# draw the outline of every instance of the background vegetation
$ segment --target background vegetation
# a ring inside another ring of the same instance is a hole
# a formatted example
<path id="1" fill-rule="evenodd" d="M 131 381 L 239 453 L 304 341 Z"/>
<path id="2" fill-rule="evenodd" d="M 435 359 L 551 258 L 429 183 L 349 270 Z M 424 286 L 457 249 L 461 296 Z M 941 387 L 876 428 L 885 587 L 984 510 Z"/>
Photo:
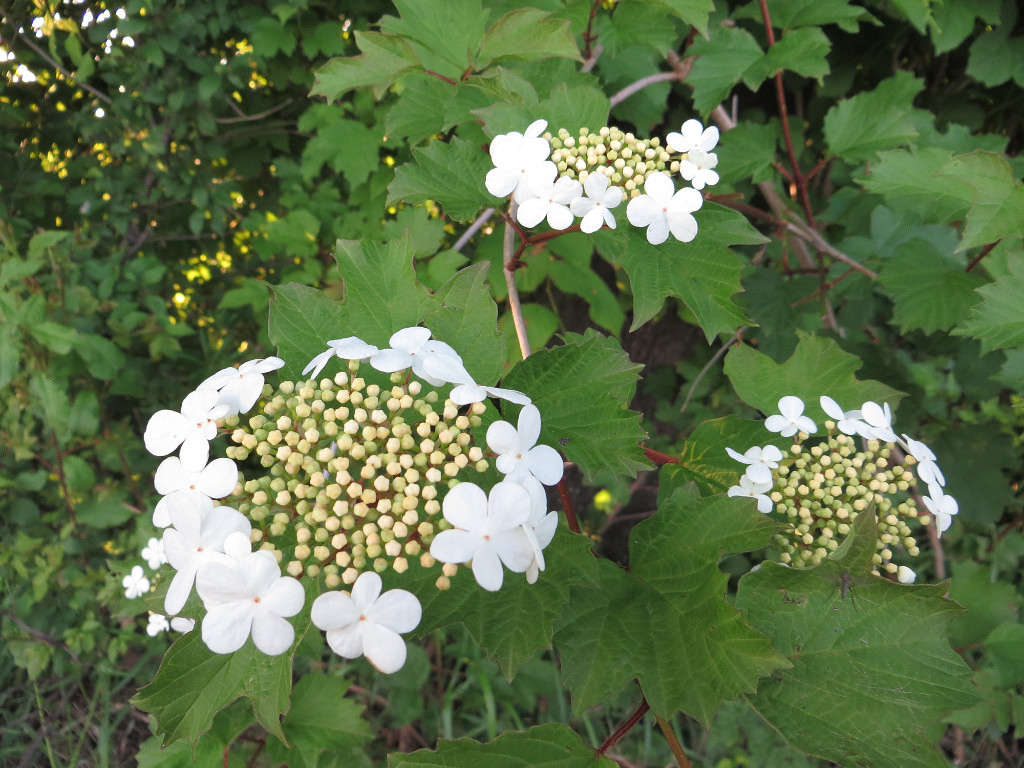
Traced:
<path id="1" fill-rule="evenodd" d="M 501 259 L 501 230 L 491 221 L 464 237 L 488 200 L 418 195 L 407 170 L 403 195 L 388 190 L 402 168 L 428 169 L 434 147 L 453 133 L 483 147 L 479 110 L 500 124 L 503 85 L 485 82 L 459 88 L 419 68 L 362 76 L 328 61 L 369 53 L 356 36 L 390 13 L 393 32 L 405 4 L 376 2 L 92 2 L 0 0 L 0 165 L 0 722 L 0 760 L 8 765 L 187 765 L 184 745 L 159 753 L 145 717 L 126 702 L 152 676 L 169 639 L 147 637 L 145 611 L 125 597 L 120 583 L 150 536 L 155 465 L 138 438 L 150 414 L 182 397 L 212 370 L 269 353 L 266 284 L 299 283 L 342 294 L 332 255 L 336 238 L 386 240 L 411 232 L 419 280 L 437 288 L 458 265 Z M 969 610 L 951 624 L 950 641 L 973 669 L 978 702 L 935 728 L 948 758 L 960 765 L 1020 764 L 1024 651 L 1021 603 L 1024 334 L 1024 207 L 1018 151 L 1024 139 L 1024 32 L 1013 0 L 747 2 L 550 0 L 533 4 L 567 22 L 580 58 L 543 58 L 509 65 L 571 129 L 611 110 L 610 123 L 661 137 L 696 113 L 729 128 L 720 145 L 722 183 L 711 198 L 744 214 L 770 241 L 738 248 L 734 264 L 713 275 L 675 265 L 652 286 L 638 279 L 654 267 L 570 236 L 528 255 L 519 283 L 535 349 L 593 327 L 616 338 L 644 373 L 632 407 L 643 414 L 648 447 L 680 457 L 694 428 L 709 417 L 755 415 L 727 376 L 722 353 L 740 339 L 782 365 L 806 338 L 829 339 L 862 362 L 858 375 L 903 391 L 898 424 L 936 452 L 963 512 L 918 573 L 929 582 L 951 577 L 950 595 Z M 552 655 L 535 657 L 509 684 L 459 625 L 427 638 L 399 677 L 380 678 L 363 665 L 348 665 L 343 687 L 303 692 L 368 707 L 369 724 L 358 734 L 327 733 L 301 765 L 370 764 L 387 751 L 434 747 L 437 737 L 491 739 L 506 729 L 568 721 L 595 747 L 614 731 L 634 707 L 628 690 L 575 718 Z M 746 708 L 729 702 L 708 730 L 681 715 L 675 723 L 695 764 L 718 766 L 813 764 Z M 586 529 L 607 553 L 623 557 L 628 528 L 653 513 L 656 494 L 650 474 L 623 481 L 610 474 L 570 487 Z M 238 704 L 220 714 L 204 760 L 228 752 L 232 764 L 280 764 L 295 759 L 253 727 Z M 623 765 L 663 765 L 671 756 L 648 719 L 615 747 Z M 418 55 L 443 75 L 444 57 L 428 47 Z M 491 21 L 520 3 L 485 2 Z M 488 280 L 499 303 L 506 297 L 500 268 Z M 737 575 L 753 563 L 737 556 L 722 566 Z"/>

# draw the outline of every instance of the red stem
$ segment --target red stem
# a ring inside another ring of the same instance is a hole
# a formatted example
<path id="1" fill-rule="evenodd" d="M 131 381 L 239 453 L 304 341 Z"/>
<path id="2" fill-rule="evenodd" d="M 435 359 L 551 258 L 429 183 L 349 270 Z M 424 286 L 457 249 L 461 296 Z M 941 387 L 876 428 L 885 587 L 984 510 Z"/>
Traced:
<path id="1" fill-rule="evenodd" d="M 965 269 L 965 272 L 971 272 L 979 262 L 993 250 L 1001 241 L 1001 239 L 994 242 L 990 243 L 983 247 L 982 251 L 971 261 Z"/>
<path id="2" fill-rule="evenodd" d="M 660 465 L 673 464 L 677 464 L 681 463 L 681 459 L 646 447 L 643 448 L 646 457 L 656 464 Z"/>
<path id="3" fill-rule="evenodd" d="M 568 494 L 564 477 L 558 482 L 558 489 L 568 523 L 571 531 L 575 533 L 581 533 L 581 529 L 570 498 Z"/>
<path id="4" fill-rule="evenodd" d="M 636 711 L 610 736 L 605 740 L 599 748 L 595 750 L 595 755 L 602 756 L 613 746 L 640 721 L 650 708 L 649 704 L 644 697 Z"/>

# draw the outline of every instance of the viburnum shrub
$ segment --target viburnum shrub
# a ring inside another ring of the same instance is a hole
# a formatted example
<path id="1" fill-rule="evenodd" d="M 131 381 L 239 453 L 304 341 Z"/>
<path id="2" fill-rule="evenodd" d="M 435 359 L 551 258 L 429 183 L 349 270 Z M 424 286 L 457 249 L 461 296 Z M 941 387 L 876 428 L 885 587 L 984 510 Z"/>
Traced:
<path id="1" fill-rule="evenodd" d="M 860 318 L 881 303 L 874 290 L 897 303 L 893 323 L 972 336 L 997 349 L 996 307 L 968 316 L 975 278 L 954 270 L 926 285 L 957 294 L 963 313 L 948 318 L 908 285 L 910 269 L 874 252 L 899 238 L 905 219 L 882 213 L 840 249 L 828 241 L 828 223 L 857 207 L 861 186 L 880 195 L 907 196 L 923 241 L 988 256 L 1016 223 L 975 187 L 945 193 L 941 227 L 921 211 L 920 190 L 896 171 L 915 157 L 887 153 L 876 175 L 876 153 L 898 147 L 873 102 L 840 101 L 801 149 L 783 99 L 777 124 L 741 129 L 720 103 L 741 80 L 751 88 L 789 68 L 809 78 L 827 75 L 795 54 L 818 51 L 820 29 L 799 25 L 776 45 L 768 4 L 761 3 L 770 52 L 730 22 L 712 35 L 752 54 L 725 87 L 713 50 L 695 39 L 691 59 L 667 58 L 673 69 L 606 97 L 600 76 L 599 28 L 618 60 L 671 13 L 698 37 L 707 32 L 708 14 L 668 3 L 591 4 L 575 22 L 539 9 L 517 8 L 492 19 L 479 4 L 401 1 L 378 29 L 355 33 L 360 54 L 330 61 L 317 73 L 313 96 L 377 106 L 388 181 L 365 189 L 363 217 L 401 222 L 385 236 L 338 240 L 334 255 L 341 283 L 322 290 L 288 282 L 272 286 L 268 336 L 274 350 L 206 377 L 175 406 L 150 414 L 142 440 L 161 461 L 153 481 L 160 498 L 143 526 L 145 568 L 128 558 L 121 573 L 126 600 L 145 600 L 149 634 L 177 633 L 155 678 L 132 701 L 152 718 L 161 745 L 180 739 L 230 760 L 234 738 L 254 721 L 269 733 L 257 740 L 271 762 L 313 765 L 365 749 L 369 731 L 345 691 L 351 676 L 412 675 L 422 642 L 444 663 L 443 629 L 458 622 L 510 680 L 539 653 L 552 653 L 576 715 L 630 695 L 634 711 L 599 744 L 588 744 L 567 724 L 523 725 L 486 743 L 463 739 L 388 758 L 391 765 L 613 765 L 607 753 L 651 710 L 678 764 L 690 765 L 672 723 L 680 712 L 707 727 L 726 701 L 736 701 L 805 753 L 857 765 L 941 766 L 940 725 L 975 704 L 969 668 L 945 637 L 958 608 L 947 596 L 942 541 L 959 509 L 931 447 L 893 427 L 904 393 L 865 376 L 847 334 L 872 347 L 870 375 L 886 379 L 883 360 L 911 354 L 877 342 L 885 322 Z M 620 344 L 627 315 L 633 332 L 650 323 L 655 347 L 685 320 L 722 348 L 700 369 L 680 363 L 692 395 L 721 360 L 714 396 L 760 419 L 698 418 L 677 434 L 649 436 L 640 424 L 639 369 Z M 620 489 L 648 470 L 658 490 L 613 561 L 579 486 Z M 693 74 L 696 90 L 656 121 L 633 94 Z M 961 164 L 988 163 L 989 179 L 1010 173 L 1005 160 L 924 154 L 938 190 Z M 959 458 L 931 439 L 927 414 L 911 404 L 902 423 L 935 446 L 952 478 Z M 836 168 L 846 195 L 817 200 L 812 178 Z M 559 302 L 571 293 L 588 305 L 587 319 L 563 323 Z M 906 133 L 939 134 L 904 114 Z M 822 140 L 826 145 L 812 172 L 804 155 Z M 899 73 L 889 89 L 910 88 Z"/>

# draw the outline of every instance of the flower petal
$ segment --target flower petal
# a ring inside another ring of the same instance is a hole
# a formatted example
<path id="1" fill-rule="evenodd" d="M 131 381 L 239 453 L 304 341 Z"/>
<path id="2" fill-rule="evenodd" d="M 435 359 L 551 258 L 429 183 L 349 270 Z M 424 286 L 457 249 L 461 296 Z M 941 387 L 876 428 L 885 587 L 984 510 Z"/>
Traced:
<path id="1" fill-rule="evenodd" d="M 336 591 L 330 591 L 321 594 L 314 600 L 311 610 L 311 621 L 317 628 L 327 631 L 340 630 L 358 621 L 360 613 L 350 595 Z"/>
<path id="2" fill-rule="evenodd" d="M 499 455 L 517 452 L 519 448 L 519 433 L 510 423 L 503 421 L 496 421 L 489 426 L 486 435 L 486 442 L 491 451 Z"/>
<path id="3" fill-rule="evenodd" d="M 232 653 L 244 645 L 250 633 L 253 619 L 253 602 L 231 602 L 225 604 L 214 606 L 209 609 L 202 623 L 202 640 L 213 653 L 223 654 Z"/>
<path id="4" fill-rule="evenodd" d="M 482 537 L 477 533 L 456 529 L 451 529 L 436 534 L 430 547 L 430 555 L 440 562 L 459 564 L 473 560 L 483 542 Z"/>
<path id="5" fill-rule="evenodd" d="M 535 445 L 526 456 L 526 463 L 530 472 L 545 485 L 555 485 L 561 480 L 564 470 L 564 465 L 561 455 L 552 447 L 545 445 Z"/>
<path id="6" fill-rule="evenodd" d="M 253 641 L 257 649 L 267 655 L 272 656 L 280 655 L 290 648 L 294 640 L 295 633 L 294 628 L 285 618 L 272 612 L 259 611 L 253 618 L 251 628 Z"/>
<path id="7" fill-rule="evenodd" d="M 410 632 L 418 626 L 422 617 L 422 607 L 418 599 L 410 592 L 400 589 L 394 589 L 382 594 L 375 602 L 370 612 L 370 617 L 374 622 L 398 633 Z"/>
<path id="8" fill-rule="evenodd" d="M 486 590 L 494 592 L 499 590 L 503 581 L 503 571 L 500 558 L 492 545 L 486 542 L 478 548 L 473 558 L 472 569 L 478 584 Z M 532 561 L 532 551 L 529 557 Z"/>
<path id="9" fill-rule="evenodd" d="M 366 658 L 376 669 L 385 674 L 391 674 L 398 671 L 404 665 L 407 655 L 407 650 L 405 642 L 396 632 L 378 624 L 368 623 L 364 630 L 363 644 Z"/>

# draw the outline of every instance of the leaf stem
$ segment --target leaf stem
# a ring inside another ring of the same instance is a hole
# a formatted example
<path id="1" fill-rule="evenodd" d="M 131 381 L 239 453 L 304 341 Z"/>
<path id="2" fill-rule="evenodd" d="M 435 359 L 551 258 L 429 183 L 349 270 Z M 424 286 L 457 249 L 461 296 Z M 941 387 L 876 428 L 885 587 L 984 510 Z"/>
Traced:
<path id="1" fill-rule="evenodd" d="M 965 269 L 965 272 L 971 272 L 983 258 L 984 258 L 1001 242 L 1001 238 L 984 246 L 981 251 L 968 265 Z"/>
<path id="2" fill-rule="evenodd" d="M 458 82 L 448 77 L 441 74 L 428 69 L 424 69 L 424 73 L 437 78 L 452 85 L 457 86 Z"/>
<path id="3" fill-rule="evenodd" d="M 506 225 L 504 234 L 503 253 L 504 274 L 508 293 L 508 302 L 521 352 L 523 360 L 530 356 L 531 350 L 525 326 L 521 303 L 515 281 L 515 268 L 513 264 L 513 260 L 517 254 L 515 247 L 515 235 L 517 228 L 512 222 L 517 204 L 513 199 L 510 203 L 509 213 L 506 217 Z"/>
<path id="4" fill-rule="evenodd" d="M 642 447 L 646 457 L 656 464 L 661 465 L 672 464 L 676 464 L 680 463 L 680 458 L 666 454 L 656 450 L 645 447 Z"/>
<path id="5" fill-rule="evenodd" d="M 613 746 L 640 721 L 650 708 L 646 698 L 642 698 L 640 704 L 631 716 L 610 736 L 604 741 L 600 747 L 595 750 L 595 755 L 602 756 Z"/>
<path id="6" fill-rule="evenodd" d="M 682 746 L 669 723 L 659 715 L 655 714 L 655 718 L 667 741 L 672 752 L 681 768 L 691 768 L 691 763 L 688 759 Z"/>
<path id="7" fill-rule="evenodd" d="M 570 530 L 577 534 L 581 533 L 581 530 L 578 519 L 575 513 L 573 505 L 569 496 L 565 480 L 563 475 L 557 486 Z"/>

